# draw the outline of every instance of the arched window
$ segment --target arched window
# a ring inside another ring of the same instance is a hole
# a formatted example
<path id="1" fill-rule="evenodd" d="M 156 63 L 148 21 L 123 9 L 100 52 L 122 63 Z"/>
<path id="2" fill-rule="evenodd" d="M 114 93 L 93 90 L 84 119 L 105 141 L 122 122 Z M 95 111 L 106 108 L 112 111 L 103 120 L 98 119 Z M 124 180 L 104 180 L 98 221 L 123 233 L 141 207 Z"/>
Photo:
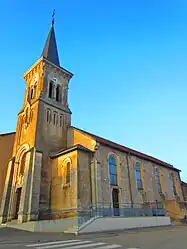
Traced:
<path id="1" fill-rule="evenodd" d="M 24 153 L 24 155 L 22 157 L 20 166 L 19 175 L 23 176 L 24 175 L 26 160 L 26 153 Z"/>
<path id="2" fill-rule="evenodd" d="M 36 90 L 37 86 L 35 82 L 34 89 L 34 96 L 33 96 L 35 99 L 36 95 Z"/>
<path id="3" fill-rule="evenodd" d="M 171 173 L 172 187 L 172 188 L 174 195 L 177 195 L 176 187 L 175 182 L 175 178 L 173 173 Z"/>
<path id="4" fill-rule="evenodd" d="M 33 99 L 34 97 L 34 90 L 35 89 L 31 88 L 30 97 L 30 99 Z"/>
<path id="5" fill-rule="evenodd" d="M 53 84 L 52 80 L 49 84 L 49 98 L 52 98 L 53 96 Z"/>
<path id="6" fill-rule="evenodd" d="M 65 179 L 65 184 L 70 184 L 70 179 L 71 181 L 70 177 L 71 179 L 71 166 L 69 161 L 66 165 Z"/>
<path id="7" fill-rule="evenodd" d="M 53 114 L 53 124 L 56 125 L 57 125 L 57 113 L 55 111 Z"/>
<path id="8" fill-rule="evenodd" d="M 46 117 L 47 123 L 50 123 L 51 121 L 51 112 L 48 108 L 46 112 Z"/>
<path id="9" fill-rule="evenodd" d="M 62 127 L 63 125 L 63 115 L 60 115 L 59 120 L 59 126 Z"/>
<path id="10" fill-rule="evenodd" d="M 116 160 L 114 155 L 110 155 L 108 160 L 109 166 L 110 180 L 110 184 L 113 185 L 117 185 L 117 167 Z"/>
<path id="11" fill-rule="evenodd" d="M 139 162 L 136 162 L 136 167 L 135 165 L 136 169 L 136 181 L 138 190 L 143 190 L 142 178 L 141 171 L 141 166 Z"/>
<path id="12" fill-rule="evenodd" d="M 160 169 L 156 168 L 154 170 L 155 179 L 157 187 L 159 193 L 162 193 L 162 189 L 160 179 L 160 175 L 159 170 Z"/>
<path id="13" fill-rule="evenodd" d="M 56 101 L 60 101 L 60 87 L 61 86 L 57 85 L 56 90 Z"/>

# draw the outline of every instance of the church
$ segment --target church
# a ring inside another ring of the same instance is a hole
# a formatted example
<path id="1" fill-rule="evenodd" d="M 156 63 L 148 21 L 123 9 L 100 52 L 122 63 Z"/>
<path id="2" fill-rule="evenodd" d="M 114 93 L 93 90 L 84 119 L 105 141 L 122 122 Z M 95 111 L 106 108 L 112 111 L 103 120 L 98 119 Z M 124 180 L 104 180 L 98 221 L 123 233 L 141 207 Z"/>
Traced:
<path id="1" fill-rule="evenodd" d="M 71 217 L 75 216 L 78 210 L 90 210 L 100 208 L 110 210 L 110 216 L 122 216 L 124 206 L 144 208 L 154 204 L 162 204 L 168 215 L 181 217 L 185 211 L 185 203 L 181 185 L 180 170 L 161 160 L 103 138 L 75 127 L 71 123 L 72 112 L 68 103 L 68 94 L 69 82 L 74 75 L 62 66 L 59 59 L 53 19 L 41 56 L 23 76 L 25 83 L 25 94 L 22 107 L 18 114 L 16 132 L 0 134 L 0 224 L 10 222 L 15 219 L 18 224 L 33 221 Z"/>

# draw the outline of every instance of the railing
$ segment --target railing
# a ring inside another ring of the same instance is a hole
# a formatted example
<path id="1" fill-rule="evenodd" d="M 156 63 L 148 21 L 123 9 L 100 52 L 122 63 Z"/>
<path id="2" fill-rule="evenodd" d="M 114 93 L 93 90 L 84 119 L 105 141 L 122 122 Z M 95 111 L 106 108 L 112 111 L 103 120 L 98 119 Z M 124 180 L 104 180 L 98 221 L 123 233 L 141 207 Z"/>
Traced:
<path id="1" fill-rule="evenodd" d="M 86 213 L 84 210 L 79 212 L 79 224 L 83 224 L 87 221 L 92 218 L 103 217 L 132 217 L 151 216 L 165 216 L 166 214 L 163 203 L 159 202 L 153 203 L 148 203 L 144 204 L 136 203 L 132 205 L 131 203 L 108 203 L 104 202 L 106 203 L 96 203 L 96 206 L 94 207 Z"/>
<path id="2" fill-rule="evenodd" d="M 85 223 L 89 220 L 93 218 L 104 217 L 130 217 L 151 216 L 164 216 L 166 215 L 166 211 L 164 208 L 163 203 L 159 202 L 151 203 L 134 203 L 133 205 L 130 203 L 110 203 L 104 202 L 106 203 L 97 203 L 93 206 L 91 206 L 86 209 L 80 209 L 82 208 L 76 209 L 68 209 L 52 211 L 53 210 L 47 210 L 39 214 L 39 220 L 50 220 L 68 218 L 73 217 L 77 217 L 78 221 L 78 226 L 80 226 Z"/>

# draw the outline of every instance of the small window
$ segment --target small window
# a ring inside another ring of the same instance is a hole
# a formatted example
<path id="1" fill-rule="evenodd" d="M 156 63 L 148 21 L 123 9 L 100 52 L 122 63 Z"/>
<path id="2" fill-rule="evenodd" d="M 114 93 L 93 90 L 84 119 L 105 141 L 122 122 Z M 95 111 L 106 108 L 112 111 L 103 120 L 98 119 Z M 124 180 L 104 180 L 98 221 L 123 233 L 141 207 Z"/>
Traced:
<path id="1" fill-rule="evenodd" d="M 56 123 L 56 113 L 54 113 L 53 116 L 53 122 L 55 126 Z"/>
<path id="2" fill-rule="evenodd" d="M 55 111 L 53 114 L 53 124 L 56 125 L 57 125 L 57 113 Z"/>
<path id="3" fill-rule="evenodd" d="M 49 98 L 52 98 L 53 96 L 53 82 L 50 82 L 49 85 Z"/>
<path id="4" fill-rule="evenodd" d="M 63 125 L 63 117 L 64 116 L 60 115 L 59 120 L 59 126 L 62 127 Z"/>
<path id="5" fill-rule="evenodd" d="M 143 190 L 142 178 L 141 171 L 141 166 L 139 162 L 137 162 L 136 165 L 136 181 L 138 190 Z"/>
<path id="6" fill-rule="evenodd" d="M 61 86 L 57 85 L 56 90 L 56 101 L 60 101 L 60 87 Z"/>
<path id="7" fill-rule="evenodd" d="M 51 113 L 49 109 L 47 109 L 47 123 L 50 123 L 51 121 Z"/>
<path id="8" fill-rule="evenodd" d="M 31 88 L 30 99 L 33 99 L 34 97 L 34 90 L 35 89 Z"/>
<path id="9" fill-rule="evenodd" d="M 70 162 L 68 162 L 66 166 L 66 174 L 65 178 L 66 176 L 65 180 L 65 184 L 70 184 L 71 170 L 70 166 Z"/>

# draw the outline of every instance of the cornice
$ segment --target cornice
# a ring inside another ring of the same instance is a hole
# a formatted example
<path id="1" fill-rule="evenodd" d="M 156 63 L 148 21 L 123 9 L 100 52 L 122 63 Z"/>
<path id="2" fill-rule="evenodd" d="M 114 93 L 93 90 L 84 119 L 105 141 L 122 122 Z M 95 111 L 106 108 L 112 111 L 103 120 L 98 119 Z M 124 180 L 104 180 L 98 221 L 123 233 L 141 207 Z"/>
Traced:
<path id="1" fill-rule="evenodd" d="M 73 74 L 64 68 L 62 67 L 60 67 L 54 64 L 49 61 L 44 57 L 42 57 L 44 56 L 40 57 L 40 59 L 35 62 L 23 75 L 24 80 L 32 71 L 34 69 L 42 62 L 44 62 L 43 67 L 44 72 L 47 68 L 46 66 L 49 65 L 53 67 L 54 68 L 55 68 L 63 73 L 67 78 L 69 81 L 73 76 Z"/>
<path id="2" fill-rule="evenodd" d="M 35 62 L 23 75 L 23 79 L 24 78 L 37 66 L 40 62 L 44 61 L 44 57 L 40 57 L 40 59 Z"/>
<path id="3" fill-rule="evenodd" d="M 73 114 L 72 113 L 69 108 L 65 109 L 67 108 L 63 108 L 59 106 L 54 103 L 52 103 L 49 101 L 48 101 L 45 99 L 41 97 L 37 100 L 39 100 L 43 102 L 43 103 L 48 104 L 48 105 L 58 109 L 65 112 L 69 114 Z"/>

